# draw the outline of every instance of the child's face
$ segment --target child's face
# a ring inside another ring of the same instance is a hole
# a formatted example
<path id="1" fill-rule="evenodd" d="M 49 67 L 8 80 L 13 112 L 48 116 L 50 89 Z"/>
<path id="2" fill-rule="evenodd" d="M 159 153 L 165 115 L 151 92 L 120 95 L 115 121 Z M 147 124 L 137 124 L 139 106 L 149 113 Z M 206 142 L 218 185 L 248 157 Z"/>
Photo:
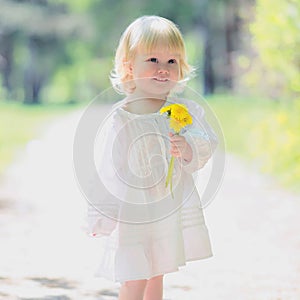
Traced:
<path id="1" fill-rule="evenodd" d="M 179 78 L 179 54 L 178 54 L 169 50 L 155 49 L 149 53 L 142 50 L 138 50 L 134 58 L 130 63 L 130 71 L 136 86 L 136 93 L 144 95 L 145 97 L 154 96 L 165 97 L 176 84 Z"/>

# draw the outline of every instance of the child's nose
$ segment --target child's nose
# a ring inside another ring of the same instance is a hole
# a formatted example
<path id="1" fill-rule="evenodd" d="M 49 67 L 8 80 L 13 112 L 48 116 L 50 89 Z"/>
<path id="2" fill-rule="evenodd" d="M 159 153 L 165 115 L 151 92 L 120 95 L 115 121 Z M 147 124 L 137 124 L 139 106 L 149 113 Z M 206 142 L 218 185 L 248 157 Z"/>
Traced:
<path id="1" fill-rule="evenodd" d="M 159 74 L 168 74 L 169 72 L 168 68 L 166 66 L 162 65 L 160 65 L 158 71 Z"/>

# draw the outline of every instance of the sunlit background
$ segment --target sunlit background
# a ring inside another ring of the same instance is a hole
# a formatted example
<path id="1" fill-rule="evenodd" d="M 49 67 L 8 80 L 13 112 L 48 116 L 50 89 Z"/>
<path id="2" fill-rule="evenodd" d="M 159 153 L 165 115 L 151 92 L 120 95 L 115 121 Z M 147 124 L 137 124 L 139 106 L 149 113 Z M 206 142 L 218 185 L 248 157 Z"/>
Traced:
<path id="1" fill-rule="evenodd" d="M 1 244 L 6 243 L 5 254 L 9 255 L 14 243 L 10 224 L 27 214 L 31 215 L 36 210 L 39 216 L 35 221 L 39 224 L 42 212 L 47 210 L 45 230 L 49 236 L 55 227 L 51 227 L 51 200 L 58 195 L 49 186 L 52 180 L 56 191 L 65 189 L 60 184 L 74 175 L 68 171 L 60 171 L 55 161 L 59 155 L 71 166 L 72 140 L 76 123 L 84 107 L 98 94 L 110 87 L 109 74 L 113 66 L 114 53 L 123 30 L 136 18 L 142 15 L 159 15 L 170 19 L 178 25 L 185 38 L 189 62 L 197 68 L 197 77 L 189 81 L 189 86 L 202 94 L 217 115 L 224 132 L 227 154 L 252 166 L 259 175 L 265 174 L 282 191 L 296 195 L 292 200 L 299 203 L 300 180 L 300 0 L 165 0 L 140 1 L 133 0 L 0 0 L 0 204 Z M 26 254 L 14 247 L 16 252 L 8 261 L 10 265 L 1 276 L 4 281 L 14 275 L 13 260 L 17 260 L 24 272 L 30 268 L 31 258 L 38 256 L 37 251 Z M 79 230 L 82 222 L 75 223 L 84 213 L 84 202 L 77 205 L 70 224 L 66 228 L 72 231 L 71 223 Z M 32 243 L 41 237 L 32 224 L 28 227 L 29 237 L 31 232 Z M 71 205 L 69 193 L 62 197 L 62 211 Z M 71 129 L 64 134 L 69 138 L 58 138 L 57 134 L 67 129 L 68 123 Z M 47 196 L 38 205 L 38 198 L 48 189 Z M 11 292 L 8 288 L 3 299 L 21 299 L 8 297 Z M 17 224 L 16 230 L 23 233 L 26 228 Z M 108 98 L 103 105 L 107 108 L 110 103 Z M 31 274 L 44 274 L 42 269 Z M 80 234 L 72 239 L 75 245 Z M 70 298 L 52 298 L 57 299 L 77 299 L 74 295 Z M 26 242 L 18 239 L 16 246 Z M 42 186 L 39 181 L 41 177 L 45 179 Z M 57 218 L 63 222 L 65 214 Z M 250 299 L 277 299 L 270 297 Z M 47 173 L 52 174 L 51 178 L 44 177 Z M 298 299 L 283 297 L 278 299 Z M 40 256 L 38 265 L 43 260 Z M 227 172 L 234 170 L 228 167 Z M 95 299 L 86 297 L 81 299 Z"/>
<path id="2" fill-rule="evenodd" d="M 32 0 L 24 1 L 0 0 L 0 8 L 0 96 L 0 135 L 1 139 L 0 156 L 0 174 L 3 173 L 18 146 L 23 146 L 32 136 L 34 129 L 50 117 L 63 113 L 89 101 L 109 86 L 108 75 L 113 66 L 114 52 L 121 34 L 125 27 L 138 16 L 145 14 L 156 14 L 172 19 L 179 26 L 185 37 L 190 63 L 197 68 L 197 77 L 190 82 L 190 86 L 205 96 L 217 112 L 225 132 L 228 150 L 252 158 L 257 157 L 263 170 L 278 176 L 281 183 L 288 185 L 296 185 L 300 178 L 300 161 L 299 152 L 300 138 L 299 103 L 300 81 L 299 55 L 300 39 L 300 1 L 243 0 L 155 1 L 69 0 L 62 1 Z"/>

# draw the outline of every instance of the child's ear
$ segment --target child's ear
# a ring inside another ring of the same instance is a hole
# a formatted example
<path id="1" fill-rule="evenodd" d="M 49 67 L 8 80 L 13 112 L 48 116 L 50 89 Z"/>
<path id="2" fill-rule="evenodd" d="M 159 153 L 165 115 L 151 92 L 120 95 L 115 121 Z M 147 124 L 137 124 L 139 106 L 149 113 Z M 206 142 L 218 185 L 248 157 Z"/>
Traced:
<path id="1" fill-rule="evenodd" d="M 133 71 L 133 65 L 131 61 L 123 61 L 123 65 L 125 69 L 127 74 L 130 75 L 132 75 Z"/>

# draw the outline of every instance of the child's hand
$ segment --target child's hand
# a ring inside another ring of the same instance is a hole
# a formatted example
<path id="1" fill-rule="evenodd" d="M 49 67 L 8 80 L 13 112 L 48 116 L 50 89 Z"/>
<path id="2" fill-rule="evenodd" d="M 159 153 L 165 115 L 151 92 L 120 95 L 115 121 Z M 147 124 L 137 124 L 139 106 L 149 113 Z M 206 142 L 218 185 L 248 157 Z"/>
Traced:
<path id="1" fill-rule="evenodd" d="M 171 146 L 170 152 L 172 156 L 176 157 L 180 157 L 184 159 L 185 161 L 190 162 L 192 159 L 193 154 L 191 146 L 188 144 L 184 136 L 176 135 L 172 133 L 169 133 L 170 138 Z"/>

